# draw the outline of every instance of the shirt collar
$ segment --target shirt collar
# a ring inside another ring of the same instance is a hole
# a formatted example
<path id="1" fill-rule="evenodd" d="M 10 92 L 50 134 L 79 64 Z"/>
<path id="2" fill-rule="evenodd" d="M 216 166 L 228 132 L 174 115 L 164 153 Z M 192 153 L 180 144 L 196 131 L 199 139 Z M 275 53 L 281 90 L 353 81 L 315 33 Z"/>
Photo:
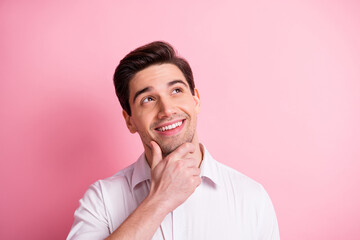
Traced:
<path id="1" fill-rule="evenodd" d="M 132 177 L 131 185 L 132 189 L 138 184 L 144 181 L 152 179 L 151 178 L 151 171 L 149 166 L 147 162 L 145 157 L 145 153 L 142 153 L 142 154 L 135 163 L 134 167 L 134 171 Z"/>
<path id="2" fill-rule="evenodd" d="M 219 172 L 218 163 L 210 154 L 207 150 L 204 145 L 201 144 L 201 147 L 203 151 L 203 159 L 200 167 L 201 171 L 200 177 L 204 177 L 212 181 L 215 185 L 219 185 L 220 187 L 220 179 Z"/>
<path id="3" fill-rule="evenodd" d="M 218 164 L 216 160 L 212 157 L 205 147 L 201 144 L 200 144 L 203 154 L 203 159 L 200 167 L 201 171 L 200 176 L 208 179 L 214 183 L 214 184 L 219 185 L 220 183 L 219 177 Z M 134 171 L 132 177 L 131 185 L 132 189 L 138 184 L 144 181 L 152 179 L 151 178 L 151 170 L 145 157 L 145 153 L 142 153 L 141 155 L 135 163 L 134 167 Z"/>

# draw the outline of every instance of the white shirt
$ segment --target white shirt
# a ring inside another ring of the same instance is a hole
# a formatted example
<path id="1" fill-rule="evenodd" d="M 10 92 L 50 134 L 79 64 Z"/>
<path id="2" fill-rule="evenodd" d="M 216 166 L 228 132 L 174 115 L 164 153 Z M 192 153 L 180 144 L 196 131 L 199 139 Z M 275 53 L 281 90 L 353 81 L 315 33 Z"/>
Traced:
<path id="1" fill-rule="evenodd" d="M 204 147 L 204 155 L 201 167 L 201 173 L 202 183 L 186 201 L 172 212 L 167 215 L 155 233 L 152 239 L 171 239 L 175 240 L 196 239 L 217 240 L 221 239 L 256 240 L 275 240 L 280 239 L 275 212 L 271 201 L 263 187 L 256 182 L 242 174 L 214 160 Z M 104 239 L 119 227 L 122 222 L 132 213 L 148 194 L 150 183 L 150 169 L 143 153 L 136 162 L 113 176 L 104 180 L 100 180 L 91 185 L 80 201 L 80 205 L 74 215 L 74 222 L 67 239 Z"/>

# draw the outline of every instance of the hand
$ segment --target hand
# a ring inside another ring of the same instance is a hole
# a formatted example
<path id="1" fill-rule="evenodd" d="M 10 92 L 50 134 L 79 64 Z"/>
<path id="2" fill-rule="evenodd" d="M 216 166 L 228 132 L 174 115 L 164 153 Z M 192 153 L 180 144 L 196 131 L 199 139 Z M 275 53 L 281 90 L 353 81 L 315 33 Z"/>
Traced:
<path id="1" fill-rule="evenodd" d="M 200 172 L 197 160 L 191 155 L 195 150 L 194 144 L 190 143 L 185 143 L 179 146 L 178 148 L 163 159 L 161 150 L 156 142 L 152 141 L 151 144 L 152 151 L 151 184 L 149 196 L 155 197 L 165 209 L 168 213 L 172 211 L 186 200 L 195 190 L 201 183 Z"/>

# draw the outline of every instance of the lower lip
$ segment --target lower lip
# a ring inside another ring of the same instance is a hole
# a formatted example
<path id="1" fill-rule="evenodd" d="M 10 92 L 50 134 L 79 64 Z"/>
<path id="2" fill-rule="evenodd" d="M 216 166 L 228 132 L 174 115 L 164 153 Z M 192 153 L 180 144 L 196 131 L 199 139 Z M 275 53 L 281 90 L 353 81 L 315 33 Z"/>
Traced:
<path id="1" fill-rule="evenodd" d="M 185 120 L 182 120 L 182 124 L 178 127 L 174 128 L 170 130 L 164 131 L 158 131 L 157 129 L 157 132 L 161 135 L 166 136 L 170 136 L 178 134 L 183 128 L 185 123 Z"/>

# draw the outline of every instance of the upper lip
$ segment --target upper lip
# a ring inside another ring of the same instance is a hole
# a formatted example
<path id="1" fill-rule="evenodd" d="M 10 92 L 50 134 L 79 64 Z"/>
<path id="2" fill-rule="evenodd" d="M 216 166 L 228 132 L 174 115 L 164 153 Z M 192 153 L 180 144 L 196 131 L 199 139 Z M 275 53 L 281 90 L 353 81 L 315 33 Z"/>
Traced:
<path id="1" fill-rule="evenodd" d="M 164 123 L 155 127 L 155 129 L 157 129 L 167 126 L 171 125 L 180 121 L 184 121 L 186 119 L 179 119 L 175 120 L 172 120 L 174 121 Z"/>

